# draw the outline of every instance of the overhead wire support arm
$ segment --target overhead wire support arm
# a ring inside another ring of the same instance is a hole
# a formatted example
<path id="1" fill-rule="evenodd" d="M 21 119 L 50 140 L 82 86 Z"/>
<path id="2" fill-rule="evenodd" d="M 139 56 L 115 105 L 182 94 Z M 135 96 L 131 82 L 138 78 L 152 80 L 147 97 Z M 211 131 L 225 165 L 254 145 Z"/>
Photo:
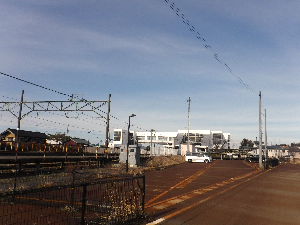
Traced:
<path id="1" fill-rule="evenodd" d="M 76 98 L 79 99 L 84 102 L 85 101 L 87 101 L 83 98 L 83 94 L 74 94 L 71 95 L 57 91 L 52 89 L 35 83 L 25 80 L 22 79 L 2 72 L 0 72 L 0 77 L 1 75 L 12 78 L 25 83 L 36 86 L 37 87 L 42 88 L 46 90 L 54 92 L 58 94 L 60 94 L 66 96 L 70 98 L 70 101 L 73 101 L 75 97 Z M 100 107 L 110 102 L 111 101 L 102 101 L 103 103 Z M 107 113 L 99 109 L 99 107 L 96 109 L 98 110 L 104 114 Z M 109 115 L 114 119 L 121 120 L 113 116 Z M 81 95 L 82 95 L 82 97 L 81 99 L 78 97 Z M 0 110 L 0 111 L 7 111 L 9 110 Z M 0 103 L 0 109 L 1 109 L 1 101 Z M 97 113 L 98 115 L 100 114 L 98 113 Z M 62 106 L 61 107 L 62 109 Z"/>
<path id="2" fill-rule="evenodd" d="M 67 117 L 68 117 L 66 112 L 73 111 L 92 111 L 98 114 L 102 118 L 106 119 L 106 148 L 105 152 L 107 156 L 108 150 L 109 125 L 110 115 L 110 109 L 111 95 L 110 93 L 108 101 L 86 101 L 88 100 L 73 101 L 73 97 L 71 101 L 44 101 L 24 102 L 23 99 L 24 91 L 22 91 L 22 97 L 20 102 L 0 102 L 0 111 L 8 111 L 14 115 L 18 120 L 18 130 L 20 130 L 20 123 L 23 118 L 29 114 L 34 111 L 38 112 L 41 111 L 45 112 L 48 111 L 61 111 L 65 113 Z M 97 110 L 104 113 L 104 111 L 98 109 L 106 104 L 108 102 L 108 108 L 107 117 L 103 116 L 99 113 L 94 110 Z M 15 113 L 11 110 L 19 106 L 20 108 L 18 117 Z M 23 108 L 25 112 L 22 116 L 22 106 L 24 106 Z M 16 161 L 17 157 L 18 146 L 16 149 Z"/>
<path id="3" fill-rule="evenodd" d="M 9 111 L 11 114 L 17 118 L 18 118 L 18 114 L 17 116 L 12 110 L 20 106 L 17 104 L 16 103 L 13 107 L 9 107 L 11 106 L 9 102 L 0 102 L 0 111 Z"/>
<path id="4" fill-rule="evenodd" d="M 92 111 L 96 113 L 102 117 L 103 118 L 107 118 L 104 116 L 95 111 L 105 104 L 102 103 L 107 103 L 107 101 L 35 101 L 33 102 L 22 102 L 22 103 L 26 112 L 25 114 L 21 115 L 21 118 L 23 118 L 30 113 L 36 111 L 36 112 L 57 111 Z M 18 107 L 21 103 L 21 102 L 0 102 L 0 111 L 8 111 L 12 113 L 15 117 L 19 117 L 11 110 Z"/>

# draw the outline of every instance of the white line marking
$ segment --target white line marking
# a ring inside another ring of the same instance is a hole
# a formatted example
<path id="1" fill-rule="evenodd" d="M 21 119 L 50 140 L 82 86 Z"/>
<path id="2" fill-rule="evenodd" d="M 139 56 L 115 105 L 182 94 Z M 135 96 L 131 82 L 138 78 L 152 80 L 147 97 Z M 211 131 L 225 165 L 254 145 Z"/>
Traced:
<path id="1" fill-rule="evenodd" d="M 159 218 L 161 219 L 158 219 L 150 223 L 146 224 L 147 225 L 155 225 L 165 220 L 164 218 Z"/>

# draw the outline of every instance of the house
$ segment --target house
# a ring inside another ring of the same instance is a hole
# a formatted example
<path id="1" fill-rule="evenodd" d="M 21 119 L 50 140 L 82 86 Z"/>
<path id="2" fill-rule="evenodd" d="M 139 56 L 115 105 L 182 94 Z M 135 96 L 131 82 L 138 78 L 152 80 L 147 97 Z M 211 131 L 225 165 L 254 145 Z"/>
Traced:
<path id="1" fill-rule="evenodd" d="M 290 162 L 296 163 L 298 162 L 299 164 L 300 160 L 300 151 L 299 147 L 291 147 L 287 150 L 289 151 L 289 155 L 291 158 L 290 157 Z"/>
<path id="2" fill-rule="evenodd" d="M 76 148 L 78 147 L 89 146 L 89 142 L 84 139 L 76 138 L 70 138 L 66 143 L 65 141 L 65 145 L 70 146 Z"/>
<path id="3" fill-rule="evenodd" d="M 289 155 L 289 151 L 284 147 L 283 147 L 280 145 L 273 145 L 271 146 L 267 146 L 268 152 L 268 157 L 272 158 L 273 157 L 277 158 L 281 158 Z"/>
<path id="4" fill-rule="evenodd" d="M 267 151 L 269 159 L 270 158 L 278 158 L 285 157 L 289 155 L 289 152 L 287 148 L 283 147 L 280 145 L 270 145 L 272 146 L 267 146 Z M 254 155 L 258 155 L 259 153 L 259 149 L 258 147 L 255 147 L 251 148 L 251 151 L 249 151 L 249 154 Z M 262 153 L 264 156 L 265 152 L 265 146 L 263 143 L 262 148 Z"/>
<path id="5" fill-rule="evenodd" d="M 32 142 L 44 144 L 49 136 L 44 133 L 36 132 L 21 130 L 14 129 L 8 128 L 7 130 L 0 134 L 0 141 L 8 143 L 11 143 L 16 142 L 16 136 L 18 131 L 18 139 L 20 143 Z"/>

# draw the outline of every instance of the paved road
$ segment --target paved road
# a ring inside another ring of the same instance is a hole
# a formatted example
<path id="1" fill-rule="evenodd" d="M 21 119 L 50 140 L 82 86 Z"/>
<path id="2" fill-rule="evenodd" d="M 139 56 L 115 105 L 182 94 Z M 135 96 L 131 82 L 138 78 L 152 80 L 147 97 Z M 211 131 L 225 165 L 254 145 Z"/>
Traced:
<path id="1" fill-rule="evenodd" d="M 255 164 L 246 163 L 243 161 L 215 161 L 211 164 L 195 163 L 186 163 L 163 170 L 159 171 L 146 171 L 146 211 L 152 215 L 152 221 L 147 224 L 183 224 L 187 225 L 198 224 L 207 224 L 211 225 L 228 224 L 296 224 L 300 224 L 300 165 L 284 164 L 270 170 L 261 171 L 255 168 Z"/>

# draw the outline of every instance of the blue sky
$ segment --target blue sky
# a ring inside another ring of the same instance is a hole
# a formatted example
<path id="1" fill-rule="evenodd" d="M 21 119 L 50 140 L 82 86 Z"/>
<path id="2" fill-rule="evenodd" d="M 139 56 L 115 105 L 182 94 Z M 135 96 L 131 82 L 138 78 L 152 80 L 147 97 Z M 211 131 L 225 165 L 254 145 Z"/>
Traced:
<path id="1" fill-rule="evenodd" d="M 131 120 L 133 130 L 142 131 L 153 129 L 157 131 L 175 131 L 188 128 L 188 98 L 191 98 L 191 112 L 190 129 L 216 130 L 231 133 L 232 143 L 237 147 L 243 138 L 255 140 L 259 133 L 259 91 L 262 91 L 262 111 L 267 110 L 268 144 L 299 142 L 300 127 L 299 84 L 300 54 L 299 47 L 300 2 L 295 0 L 283 1 L 191 0 L 182 1 L 176 0 L 165 1 L 117 0 L 85 1 L 63 0 L 41 1 L 37 0 L 19 1 L 1 1 L 0 34 L 0 72 L 13 76 L 68 95 L 75 94 L 83 94 L 86 100 L 106 101 L 111 93 L 111 132 L 115 128 L 127 128 L 128 116 L 133 113 L 138 115 Z M 59 132 L 66 132 L 69 125 L 70 135 L 89 139 L 94 143 L 104 141 L 105 131 L 105 123 L 93 113 L 79 114 L 70 114 L 68 119 L 63 113 L 41 113 L 37 114 L 33 112 L 22 120 L 21 129 L 52 133 Z M 0 101 L 19 101 L 22 90 L 25 92 L 24 101 L 41 101 L 68 100 L 68 97 L 0 74 Z M 17 128 L 17 119 L 8 112 L 0 112 L 0 129 Z M 213 56 L 216 53 L 220 62 Z M 198 31 L 201 39 L 196 38 Z M 174 3 L 173 10 L 170 6 Z"/>

